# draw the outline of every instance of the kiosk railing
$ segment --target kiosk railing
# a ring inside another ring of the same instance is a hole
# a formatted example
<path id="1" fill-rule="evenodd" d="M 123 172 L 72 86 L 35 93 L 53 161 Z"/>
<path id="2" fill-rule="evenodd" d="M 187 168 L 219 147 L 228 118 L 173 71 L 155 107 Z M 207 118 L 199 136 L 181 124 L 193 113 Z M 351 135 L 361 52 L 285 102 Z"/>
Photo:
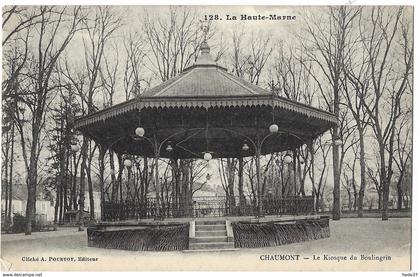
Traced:
<path id="1" fill-rule="evenodd" d="M 158 206 L 155 198 L 149 198 L 143 203 L 125 202 L 121 203 L 105 202 L 103 206 L 103 221 L 113 221 L 148 218 L 156 218 L 209 217 L 240 216 L 255 215 L 258 210 L 255 202 L 248 198 L 215 196 L 213 197 L 193 197 L 192 201 L 177 201 L 161 202 Z M 283 197 L 279 198 L 271 197 L 265 197 L 263 200 L 263 215 L 303 215 L 312 213 L 314 210 L 314 198 L 311 196 L 295 196 L 291 197 Z"/>

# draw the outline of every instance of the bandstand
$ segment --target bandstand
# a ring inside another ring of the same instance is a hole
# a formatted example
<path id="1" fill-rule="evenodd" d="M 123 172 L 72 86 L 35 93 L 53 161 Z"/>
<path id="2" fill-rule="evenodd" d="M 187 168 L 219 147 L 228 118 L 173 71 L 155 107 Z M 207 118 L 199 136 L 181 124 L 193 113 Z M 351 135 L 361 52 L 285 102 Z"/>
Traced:
<path id="1" fill-rule="evenodd" d="M 220 216 L 248 216 L 260 218 L 275 215 L 306 215 L 313 214 L 314 201 L 313 197 L 294 196 L 277 199 L 267 199 L 262 190 L 262 175 L 260 167 L 261 157 L 267 154 L 285 151 L 292 151 L 305 144 L 312 149 L 312 141 L 338 123 L 337 118 L 331 113 L 275 95 L 270 91 L 261 88 L 229 73 L 212 59 L 209 47 L 205 41 L 201 47 L 201 54 L 193 65 L 186 68 L 177 76 L 145 92 L 139 97 L 77 119 L 74 127 L 85 136 L 95 141 L 104 150 L 111 149 L 116 153 L 128 157 L 136 155 L 154 159 L 154 183 L 156 192 L 160 189 L 159 166 L 158 159 L 168 159 L 175 161 L 182 159 L 205 159 L 255 157 L 256 187 L 256 198 L 253 203 L 237 201 L 230 205 L 226 199 L 214 200 L 224 207 Z M 155 197 L 146 200 L 142 203 L 121 203 L 121 201 L 103 201 L 102 206 L 103 221 L 112 223 L 114 227 L 124 220 L 150 218 L 157 219 L 154 226 L 166 226 L 178 234 L 187 232 L 191 245 L 192 219 L 181 221 L 187 222 L 189 227 L 182 225 L 171 226 L 175 218 L 194 218 L 198 213 L 193 210 L 193 203 L 175 196 L 170 203 L 163 204 L 157 192 Z M 240 220 L 226 224 L 228 230 L 233 226 L 232 236 L 243 237 L 239 231 L 247 226 L 249 239 L 249 226 L 244 223 L 240 224 Z M 158 250 L 189 249 L 188 245 L 172 246 L 168 248 L 160 246 Z M 104 222 L 96 229 L 103 233 L 90 233 L 92 238 L 103 235 Z M 243 247 L 244 238 L 241 242 L 235 240 L 235 247 Z M 172 218 L 169 224 L 165 219 Z M 100 182 L 104 182 L 102 173 Z"/>

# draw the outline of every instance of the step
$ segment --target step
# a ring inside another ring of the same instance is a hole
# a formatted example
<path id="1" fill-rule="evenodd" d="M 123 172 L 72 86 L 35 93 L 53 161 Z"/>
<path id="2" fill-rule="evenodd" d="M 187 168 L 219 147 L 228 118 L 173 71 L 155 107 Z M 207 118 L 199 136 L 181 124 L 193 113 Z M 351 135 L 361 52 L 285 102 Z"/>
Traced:
<path id="1" fill-rule="evenodd" d="M 192 242 L 198 243 L 215 242 L 227 242 L 228 240 L 227 236 L 209 236 L 207 237 L 196 237 L 192 239 Z"/>
<path id="2" fill-rule="evenodd" d="M 226 236 L 227 234 L 226 230 L 211 230 L 209 231 L 196 231 L 195 233 L 195 237 L 202 237 L 219 236 Z"/>
<path id="3" fill-rule="evenodd" d="M 196 226 L 196 231 L 226 231 L 226 227 L 223 223 L 223 225 L 210 224 L 212 225 L 197 225 L 196 223 L 195 228 Z"/>
<path id="4" fill-rule="evenodd" d="M 225 249 L 234 248 L 234 246 L 233 242 L 213 242 L 199 243 L 195 242 L 189 244 L 189 248 L 190 250 L 203 249 Z"/>
<path id="5" fill-rule="evenodd" d="M 194 224 L 202 226 L 203 225 L 224 225 L 225 223 L 225 221 L 223 220 L 216 220 L 212 221 L 196 221 L 196 223 Z"/>

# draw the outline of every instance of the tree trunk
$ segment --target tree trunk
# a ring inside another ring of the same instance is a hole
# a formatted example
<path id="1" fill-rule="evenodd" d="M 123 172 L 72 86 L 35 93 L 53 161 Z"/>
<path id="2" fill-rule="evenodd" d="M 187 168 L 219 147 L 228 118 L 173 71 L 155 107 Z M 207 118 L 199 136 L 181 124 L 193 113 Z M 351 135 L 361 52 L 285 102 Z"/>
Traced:
<path id="1" fill-rule="evenodd" d="M 112 187 L 111 196 L 112 202 L 116 202 L 118 190 L 117 183 L 115 175 L 115 169 L 114 154 L 112 150 L 110 148 L 109 151 L 110 164 L 111 176 L 111 189 Z"/>
<path id="2" fill-rule="evenodd" d="M 174 207 L 176 211 L 175 215 L 176 214 L 178 217 L 180 214 L 180 210 L 179 212 L 181 200 L 180 195 L 180 175 L 179 164 L 177 159 L 173 159 L 172 164 L 172 171 L 174 190 L 174 197 L 173 195 L 174 201 Z"/>
<path id="3" fill-rule="evenodd" d="M 63 184 L 59 183 L 58 192 L 59 190 L 59 196 L 57 200 L 59 203 L 59 225 L 62 225 L 63 223 L 63 190 L 62 185 Z"/>
<path id="4" fill-rule="evenodd" d="M 65 190 L 64 183 L 64 173 L 65 169 L 66 157 L 64 149 L 64 145 L 59 145 L 59 154 L 58 152 L 59 158 L 59 170 L 58 175 L 57 184 L 55 184 L 59 186 L 59 202 L 60 200 L 59 209 L 59 224 L 63 224 L 63 215 L 65 210 L 65 206 L 66 201 L 64 200 L 64 196 L 66 196 L 66 193 L 64 193 L 64 188 Z M 64 121 L 62 119 L 61 121 L 61 130 L 63 129 L 63 125 Z"/>
<path id="5" fill-rule="evenodd" d="M 352 202 L 352 197 L 351 190 L 349 190 L 347 191 L 348 195 L 348 208 L 351 213 L 352 210 L 352 205 L 353 207 Z"/>
<path id="6" fill-rule="evenodd" d="M 90 166 L 87 165 L 86 168 L 86 174 L 88 186 L 89 198 L 89 206 L 90 216 L 90 220 L 93 221 L 95 220 L 95 216 L 94 201 L 93 182 L 92 183 L 91 171 Z M 89 159 L 89 164 L 91 164 L 91 159 Z"/>
<path id="7" fill-rule="evenodd" d="M 187 161 L 183 160 L 181 160 L 180 164 L 180 168 L 182 173 L 181 182 L 181 203 L 182 215 L 185 216 L 190 215 L 189 206 L 188 196 L 189 172 L 187 164 Z"/>
<path id="8" fill-rule="evenodd" d="M 304 180 L 300 180 L 300 185 L 299 194 L 303 196 L 307 195 L 305 193 L 305 189 L 304 184 L 305 184 Z"/>
<path id="9" fill-rule="evenodd" d="M 13 176 L 14 156 L 14 146 L 15 138 L 14 140 L 15 132 L 15 124 L 16 123 L 12 122 L 11 139 L 10 160 L 9 180 L 8 185 L 8 192 L 9 200 L 7 210 L 6 219 L 8 224 L 11 224 L 12 216 L 11 212 L 12 212 L 13 191 Z M 6 167 L 6 171 L 7 173 L 7 169 Z"/>
<path id="10" fill-rule="evenodd" d="M 259 150 L 257 146 L 256 153 L 256 163 L 257 191 L 257 203 L 256 207 L 257 215 L 258 217 L 263 216 L 262 197 L 262 191 L 261 178 L 261 174 L 260 169 L 261 171 L 260 164 L 260 148 Z"/>
<path id="11" fill-rule="evenodd" d="M 357 208 L 358 194 L 356 190 L 354 190 L 353 193 L 354 200 L 353 203 L 353 208 L 356 212 Z"/>
<path id="12" fill-rule="evenodd" d="M 312 139 L 308 145 L 310 154 L 311 155 L 310 166 L 309 170 L 312 171 L 312 176 L 309 174 L 311 180 L 312 186 L 312 197 L 313 199 L 316 195 L 316 200 L 314 209 L 314 213 L 317 213 L 319 210 L 319 196 L 320 190 L 317 194 L 316 192 L 315 185 L 315 177 L 314 158 L 314 152 L 313 141 Z"/>
<path id="13" fill-rule="evenodd" d="M 117 202 L 119 197 L 119 202 L 122 203 L 122 179 L 123 171 L 124 167 L 122 159 L 122 155 L 118 153 L 117 156 L 119 170 L 118 171 L 117 182 L 116 186 L 116 190 L 114 194 L 114 197 L 113 202 Z"/>
<path id="14" fill-rule="evenodd" d="M 378 210 L 382 210 L 383 202 L 383 195 L 382 190 L 381 188 L 378 192 Z"/>
<path id="15" fill-rule="evenodd" d="M 95 220 L 94 198 L 93 187 L 92 177 L 91 170 L 92 162 L 95 150 L 91 151 L 92 147 L 91 142 L 89 142 L 89 149 L 87 153 L 88 157 L 87 156 L 88 161 L 86 165 L 86 174 L 88 186 L 89 198 L 89 206 L 90 216 L 90 220 L 93 221 Z"/>
<path id="16" fill-rule="evenodd" d="M 6 141 L 8 142 L 5 142 L 5 159 L 3 160 L 3 164 L 5 169 L 4 172 L 5 174 L 4 181 L 5 179 L 4 186 L 5 184 L 4 189 L 2 186 L 2 191 L 5 191 L 5 223 L 8 227 L 9 222 L 8 219 L 9 197 L 9 176 L 8 178 L 9 166 L 8 164 L 9 160 L 9 147 L 8 143 L 9 139 L 7 134 Z M 3 175 L 2 178 L 3 180 Z"/>
<path id="17" fill-rule="evenodd" d="M 74 172 L 73 179 L 72 190 L 71 194 L 73 210 L 78 210 L 77 195 L 77 182 L 78 164 L 76 158 L 76 152 L 74 152 L 73 155 L 73 162 Z"/>
<path id="18" fill-rule="evenodd" d="M 318 193 L 316 193 L 315 196 L 315 211 L 318 212 L 319 212 L 320 202 L 320 197 Z"/>
<path id="19" fill-rule="evenodd" d="M 388 220 L 388 210 L 389 190 L 389 183 L 386 172 L 385 159 L 385 147 L 381 142 L 379 146 L 380 158 L 380 179 L 382 190 L 382 220 Z"/>
<path id="20" fill-rule="evenodd" d="M 8 193 L 9 197 L 8 210 L 7 216 L 6 216 L 8 224 L 11 224 L 12 220 L 12 211 L 13 191 L 13 173 L 12 175 L 14 168 L 14 158 L 15 130 L 15 123 L 16 122 L 12 121 L 11 138 L 10 160 L 9 180 L 8 185 L 9 192 Z M 6 167 L 6 171 L 7 173 L 7 169 Z"/>
<path id="21" fill-rule="evenodd" d="M 404 168 L 400 173 L 400 175 L 398 179 L 397 188 L 397 209 L 402 209 L 403 195 L 403 184 Z"/>
<path id="22" fill-rule="evenodd" d="M 161 213 L 161 206 L 162 202 L 160 198 L 160 192 L 161 192 L 159 176 L 159 162 L 158 164 L 159 159 L 157 153 L 155 156 L 154 167 L 155 165 L 155 178 L 154 183 L 155 181 L 156 199 L 156 208 L 157 217 L 160 218 L 161 218 L 162 214 Z"/>
<path id="23" fill-rule="evenodd" d="M 69 156 L 67 150 L 65 150 L 66 162 L 65 161 L 64 174 L 65 176 L 63 182 L 64 180 L 64 210 L 65 212 L 69 210 L 68 197 L 68 179 L 69 181 L 68 175 L 69 169 L 68 171 L 69 163 Z"/>
<path id="24" fill-rule="evenodd" d="M 105 168 L 104 161 L 104 157 L 106 153 L 106 149 L 100 146 L 99 149 L 99 175 L 100 195 L 100 207 L 101 219 L 103 222 L 104 218 L 104 209 L 105 196 L 104 173 Z"/>
<path id="25" fill-rule="evenodd" d="M 333 156 L 333 175 L 334 179 L 333 196 L 333 204 L 332 219 L 335 220 L 340 220 L 341 216 L 340 197 L 340 182 L 339 161 L 339 152 L 338 145 L 337 145 L 333 142 L 332 148 Z M 337 137 L 338 139 L 338 127 L 334 125 L 333 130 L 333 140 L 334 142 Z"/>
<path id="26" fill-rule="evenodd" d="M 305 180 L 306 176 L 302 173 L 302 166 L 300 162 L 299 157 L 297 157 L 297 173 L 299 181 L 300 186 L 299 187 L 299 194 L 303 196 L 305 196 Z"/>
<path id="27" fill-rule="evenodd" d="M 35 214 L 36 196 L 37 174 L 35 156 L 31 158 L 29 171 L 28 174 L 28 181 L 27 186 L 28 192 L 26 210 L 26 224 L 25 235 L 31 235 L 32 229 L 32 223 L 35 219 Z"/>
<path id="28" fill-rule="evenodd" d="M 243 185 L 244 184 L 243 180 L 244 166 L 244 162 L 242 157 L 238 159 L 238 188 L 239 200 L 239 204 L 241 208 L 245 206 L 246 202 L 246 199 L 244 194 Z"/>
<path id="29" fill-rule="evenodd" d="M 385 178 L 383 186 L 383 191 L 382 216 L 382 220 L 388 220 L 389 217 L 388 212 L 389 194 L 389 181 Z"/>
<path id="30" fill-rule="evenodd" d="M 234 192 L 235 170 L 236 171 L 234 158 L 227 160 L 228 172 L 228 196 L 229 212 L 232 213 L 236 204 Z"/>
<path id="31" fill-rule="evenodd" d="M 80 180 L 79 197 L 78 201 L 79 207 L 79 231 L 83 230 L 84 222 L 84 218 L 85 188 L 85 184 L 86 164 L 87 157 L 88 143 L 88 139 L 85 137 L 83 137 L 83 141 L 81 149 L 82 160 L 81 163 Z"/>
<path id="32" fill-rule="evenodd" d="M 54 207 L 54 224 L 57 224 L 59 219 L 59 213 L 58 215 L 59 209 L 59 189 L 60 188 L 56 187 L 56 199 Z"/>
<path id="33" fill-rule="evenodd" d="M 25 235 L 31 235 L 32 229 L 32 224 L 35 220 L 36 195 L 37 181 L 37 171 L 38 159 L 37 150 L 39 139 L 39 133 L 35 130 L 39 130 L 38 123 L 40 119 L 35 121 L 35 126 L 33 126 L 32 137 L 32 142 L 29 161 L 29 167 L 27 181 L 27 187 L 28 191 L 26 211 L 26 224 Z"/>
<path id="34" fill-rule="evenodd" d="M 366 184 L 366 162 L 365 157 L 364 136 L 363 131 L 362 129 L 358 127 L 359 135 L 359 147 L 360 151 L 359 155 L 360 171 L 360 187 L 358 195 L 358 217 L 363 217 L 363 209 L 364 199 Z"/>
<path id="35" fill-rule="evenodd" d="M 148 159 L 149 158 L 145 157 L 143 159 L 143 181 L 142 179 L 143 185 L 142 189 L 141 202 L 144 204 L 146 204 L 147 200 L 148 187 L 149 181 L 149 173 L 148 168 L 149 170 L 148 163 Z"/>

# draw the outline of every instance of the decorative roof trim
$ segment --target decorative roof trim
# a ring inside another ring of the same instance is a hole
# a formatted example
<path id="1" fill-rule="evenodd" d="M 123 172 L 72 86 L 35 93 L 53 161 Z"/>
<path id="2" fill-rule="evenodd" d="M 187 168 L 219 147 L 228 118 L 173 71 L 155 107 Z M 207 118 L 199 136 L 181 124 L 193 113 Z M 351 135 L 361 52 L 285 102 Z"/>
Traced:
<path id="1" fill-rule="evenodd" d="M 334 114 L 297 102 L 275 96 L 267 95 L 247 96 L 225 97 L 176 97 L 169 98 L 147 97 L 134 99 L 94 113 L 89 115 L 77 118 L 74 124 L 75 129 L 82 128 L 100 121 L 103 121 L 134 110 L 140 110 L 144 108 L 204 108 L 206 109 L 216 107 L 234 107 L 271 106 L 298 113 L 311 117 L 326 121 L 334 124 L 338 124 L 338 119 Z"/>

